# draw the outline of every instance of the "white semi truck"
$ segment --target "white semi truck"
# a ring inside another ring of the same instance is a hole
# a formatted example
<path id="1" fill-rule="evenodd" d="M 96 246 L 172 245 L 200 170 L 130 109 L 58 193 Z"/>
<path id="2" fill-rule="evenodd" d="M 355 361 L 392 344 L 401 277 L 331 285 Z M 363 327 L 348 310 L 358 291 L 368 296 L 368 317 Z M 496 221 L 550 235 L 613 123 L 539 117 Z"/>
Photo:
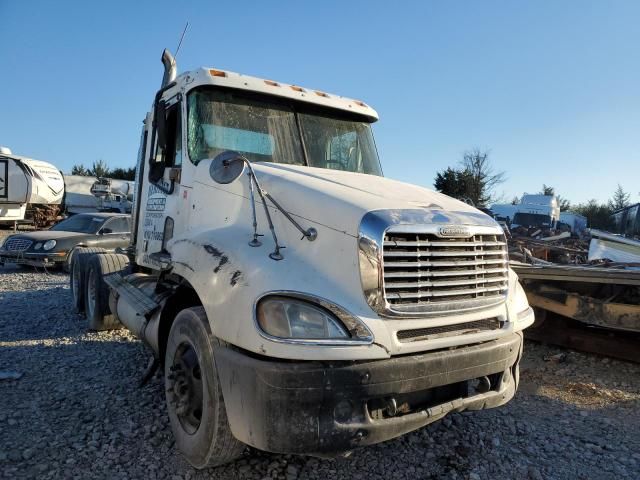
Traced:
<path id="1" fill-rule="evenodd" d="M 522 226 L 526 227 L 550 229 L 555 229 L 560 216 L 560 208 L 557 199 L 554 195 L 530 194 L 525 193 L 522 196 L 516 212 L 512 218 L 512 227 Z"/>
<path id="2" fill-rule="evenodd" d="M 91 329 L 127 327 L 147 343 L 164 372 L 168 413 L 178 449 L 196 469 L 232 461 L 248 445 L 265 451 L 330 456 L 394 438 L 455 412 L 496 407 L 509 401 L 517 389 L 524 328 L 533 323 L 533 313 L 515 274 L 509 268 L 503 231 L 493 219 L 466 204 L 430 190 L 383 178 L 370 127 L 378 114 L 365 103 L 315 90 L 206 67 L 177 76 L 173 56 L 164 51 L 165 76 L 143 126 L 138 158 L 131 247 L 121 254 L 86 252 L 75 256 L 70 280 L 76 309 L 84 312 Z"/>
<path id="3" fill-rule="evenodd" d="M 6 147 L 0 147 L 0 223 L 8 223 L 15 226 L 20 222 L 27 221 L 39 227 L 45 227 L 55 222 L 60 212 L 60 206 L 64 192 L 64 185 L 62 173 L 53 165 L 46 162 L 12 154 L 11 150 Z"/>

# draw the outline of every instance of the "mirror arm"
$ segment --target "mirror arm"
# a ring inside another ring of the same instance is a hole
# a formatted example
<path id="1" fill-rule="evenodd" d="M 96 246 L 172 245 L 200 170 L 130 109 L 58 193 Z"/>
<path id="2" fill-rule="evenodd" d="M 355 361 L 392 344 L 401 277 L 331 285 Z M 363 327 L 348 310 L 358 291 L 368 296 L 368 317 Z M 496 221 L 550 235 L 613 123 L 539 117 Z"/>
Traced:
<path id="1" fill-rule="evenodd" d="M 275 230 L 265 197 L 265 193 L 260 184 L 250 163 L 246 157 L 240 155 L 237 158 L 245 163 L 248 167 L 250 179 L 250 185 L 252 180 L 255 182 L 256 187 L 261 198 L 269 226 L 275 245 L 275 251 L 268 255 L 271 259 L 278 261 L 284 258 L 280 252 L 281 249 L 285 247 L 279 245 Z M 223 163 L 227 166 L 232 162 L 226 159 Z M 254 221 L 257 229 L 257 221 L 254 216 Z M 257 233 L 254 233 L 254 240 L 256 240 Z M 253 192 L 252 186 L 250 191 Z"/>
<path id="2" fill-rule="evenodd" d="M 264 202 L 264 197 L 267 197 L 280 212 L 299 230 L 302 235 L 301 239 L 306 238 L 310 241 L 314 241 L 317 237 L 317 230 L 312 227 L 306 230 L 274 199 L 272 195 L 267 192 L 260 186 L 254 171 L 249 161 L 246 157 L 240 155 L 236 158 L 244 162 L 248 169 L 250 177 L 253 177 L 261 197 Z M 229 166 L 234 160 L 226 160 L 222 163 L 226 166 Z M 250 193 L 253 200 L 253 188 L 250 184 Z M 255 225 L 255 207 L 254 209 L 254 227 Z"/>
<path id="3" fill-rule="evenodd" d="M 252 209 L 253 229 L 254 230 L 253 239 L 249 243 L 250 246 L 255 247 L 261 246 L 263 244 L 258 239 L 258 237 L 263 235 L 258 234 L 257 229 L 257 218 L 255 204 L 254 188 L 253 183 L 253 179 L 250 170 L 247 174 L 249 178 L 249 184 L 251 205 Z"/>
<path id="4" fill-rule="evenodd" d="M 287 219 L 299 230 L 302 235 L 301 239 L 308 238 L 306 239 L 310 241 L 314 241 L 317 237 L 317 231 L 315 228 L 311 227 L 306 230 L 303 229 L 288 212 L 284 210 L 268 192 L 264 192 L 266 196 Z"/>
<path id="5" fill-rule="evenodd" d="M 288 221 L 292 223 L 295 227 L 302 235 L 301 240 L 305 238 L 310 241 L 314 241 L 317 237 L 318 233 L 316 229 L 312 227 L 305 230 L 272 196 L 262 188 L 253 168 L 249 160 L 244 156 L 236 152 L 231 151 L 227 151 L 220 154 L 214 158 L 210 166 L 210 176 L 218 183 L 227 184 L 237 179 L 242 173 L 245 165 L 248 171 L 247 174 L 249 178 L 250 199 L 252 207 L 253 231 L 253 239 L 249 242 L 249 246 L 256 247 L 261 245 L 257 231 L 257 221 L 255 205 L 254 184 L 262 201 L 269 226 L 275 245 L 275 250 L 268 256 L 274 260 L 283 260 L 280 250 L 286 247 L 280 245 L 277 237 L 267 201 L 267 197 L 275 208 L 283 214 Z M 236 168 L 237 165 L 242 165 L 241 169 Z M 163 192 L 164 188 L 160 187 Z"/>

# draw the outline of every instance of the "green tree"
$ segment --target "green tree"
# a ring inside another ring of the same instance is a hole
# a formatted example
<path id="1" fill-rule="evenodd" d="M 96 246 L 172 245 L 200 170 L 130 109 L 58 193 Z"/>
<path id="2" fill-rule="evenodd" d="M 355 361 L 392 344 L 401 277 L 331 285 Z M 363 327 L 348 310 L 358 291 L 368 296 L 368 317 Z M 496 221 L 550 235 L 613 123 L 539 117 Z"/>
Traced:
<path id="1" fill-rule="evenodd" d="M 548 186 L 544 183 L 542 189 L 539 194 L 546 195 L 555 196 L 561 211 L 567 211 L 571 209 L 571 204 L 569 200 L 561 196 L 555 192 L 555 188 L 551 186 Z"/>
<path id="2" fill-rule="evenodd" d="M 599 203 L 594 199 L 592 199 L 585 203 L 573 206 L 572 211 L 586 217 L 587 221 L 589 227 L 606 230 L 611 230 L 614 226 L 611 216 L 613 210 L 609 204 Z"/>
<path id="3" fill-rule="evenodd" d="M 621 209 L 630 205 L 630 194 L 624 191 L 621 185 L 618 184 L 617 188 L 613 195 L 612 199 L 608 202 L 610 207 L 613 211 Z"/>
<path id="4" fill-rule="evenodd" d="M 437 173 L 434 183 L 434 187 L 440 192 L 444 194 L 460 200 L 466 201 L 468 197 L 468 192 L 470 191 L 472 179 L 470 174 L 466 171 L 462 170 L 458 170 L 448 167 L 445 171 Z"/>
<path id="5" fill-rule="evenodd" d="M 472 204 L 477 207 L 485 207 L 494 202 L 496 198 L 494 192 L 497 185 L 505 181 L 504 172 L 495 173 L 491 165 L 487 151 L 482 151 L 476 148 L 465 153 L 460 163 L 460 168 L 456 169 L 449 167 L 445 170 L 436 174 L 434 185 L 437 190 L 445 194 Z"/>
<path id="6" fill-rule="evenodd" d="M 109 176 L 114 179 L 127 180 L 131 181 L 135 180 L 135 167 L 129 168 L 118 168 L 120 167 L 112 169 L 109 173 Z"/>
<path id="7" fill-rule="evenodd" d="M 99 161 L 94 161 L 91 169 L 88 170 L 89 175 L 97 177 L 109 177 L 110 171 L 106 163 L 101 159 L 97 160 Z"/>
<path id="8" fill-rule="evenodd" d="M 548 186 L 545 184 L 544 183 L 541 191 L 540 194 L 545 195 L 555 195 L 555 191 L 554 187 Z"/>
<path id="9" fill-rule="evenodd" d="M 86 176 L 90 175 L 89 174 L 89 173 L 85 166 L 81 164 L 80 164 L 72 166 L 71 175 Z"/>

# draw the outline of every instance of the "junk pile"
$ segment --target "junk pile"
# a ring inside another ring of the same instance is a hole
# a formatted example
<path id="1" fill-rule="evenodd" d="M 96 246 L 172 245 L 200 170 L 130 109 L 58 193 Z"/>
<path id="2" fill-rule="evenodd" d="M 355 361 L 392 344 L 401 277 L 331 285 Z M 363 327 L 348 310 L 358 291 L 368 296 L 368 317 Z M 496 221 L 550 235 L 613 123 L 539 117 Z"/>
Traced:
<path id="1" fill-rule="evenodd" d="M 518 275 L 531 305 L 536 311 L 536 322 L 530 330 L 530 338 L 581 350 L 585 350 L 633 361 L 640 362 L 640 267 L 640 241 L 593 229 L 584 231 L 579 237 L 566 232 L 559 233 L 518 227 L 511 234 L 509 240 L 510 265 Z"/>

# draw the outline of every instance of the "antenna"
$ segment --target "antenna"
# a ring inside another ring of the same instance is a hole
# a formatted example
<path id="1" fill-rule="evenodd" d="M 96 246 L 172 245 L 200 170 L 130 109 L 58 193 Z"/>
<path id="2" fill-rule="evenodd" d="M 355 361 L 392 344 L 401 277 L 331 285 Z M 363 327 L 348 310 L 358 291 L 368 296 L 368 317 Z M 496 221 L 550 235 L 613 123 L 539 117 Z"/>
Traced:
<path id="1" fill-rule="evenodd" d="M 186 32 L 189 25 L 189 22 L 186 22 L 186 23 L 181 36 L 175 53 L 174 58 L 177 58 L 178 54 L 179 51 Z"/>

